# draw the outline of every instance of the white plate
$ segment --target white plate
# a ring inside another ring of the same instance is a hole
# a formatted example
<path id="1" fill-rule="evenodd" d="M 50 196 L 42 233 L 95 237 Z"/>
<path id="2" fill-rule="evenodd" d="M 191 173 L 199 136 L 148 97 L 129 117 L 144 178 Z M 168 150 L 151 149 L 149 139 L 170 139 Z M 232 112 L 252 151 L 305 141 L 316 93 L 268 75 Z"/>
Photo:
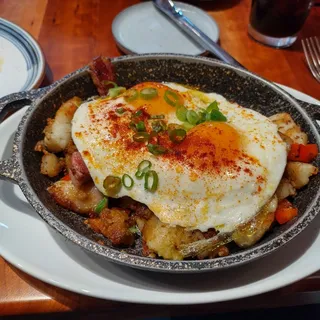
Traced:
<path id="1" fill-rule="evenodd" d="M 299 280 L 315 272 L 320 269 L 320 237 L 319 233 L 320 215 L 312 222 L 308 229 L 274 253 L 263 258 L 243 266 L 211 273 L 188 275 L 173 275 L 137 270 L 111 263 L 102 258 L 86 252 L 79 247 L 67 241 L 44 223 L 27 202 L 19 188 L 11 183 L 0 181 L 0 254 L 13 265 L 37 278 L 54 285 L 76 292 L 96 297 L 129 302 L 163 304 L 191 304 L 223 301 L 255 295 L 279 288 Z M 22 109 L 0 125 L 0 157 L 4 159 L 10 157 L 14 131 L 26 109 Z M 303 101 L 304 95 L 295 91 L 290 92 L 295 96 Z M 307 97 L 308 102 L 317 103 L 315 99 Z"/>
<path id="2" fill-rule="evenodd" d="M 0 18 L 0 98 L 11 93 L 33 89 L 39 86 L 44 76 L 45 62 L 43 54 L 38 44 L 26 31 L 14 24 L 4 19 Z"/>
<path id="3" fill-rule="evenodd" d="M 118 46 L 122 51 L 128 54 L 157 53 L 171 53 L 195 55 L 203 54 L 205 50 L 191 39 L 177 26 L 163 14 L 155 8 L 152 2 L 146 2 L 129 7 L 117 15 L 112 24 L 112 29 L 113 35 Z M 219 37 L 219 29 L 217 24 L 212 17 L 202 10 L 194 6 L 185 3 L 175 2 L 176 6 L 181 9 L 184 14 L 202 30 L 214 41 L 218 41 Z"/>
<path id="4" fill-rule="evenodd" d="M 277 85 L 279 86 L 290 94 L 294 97 L 295 97 L 301 100 L 309 103 L 314 104 L 320 105 L 320 101 L 308 95 L 297 90 L 284 85 L 278 84 Z"/>

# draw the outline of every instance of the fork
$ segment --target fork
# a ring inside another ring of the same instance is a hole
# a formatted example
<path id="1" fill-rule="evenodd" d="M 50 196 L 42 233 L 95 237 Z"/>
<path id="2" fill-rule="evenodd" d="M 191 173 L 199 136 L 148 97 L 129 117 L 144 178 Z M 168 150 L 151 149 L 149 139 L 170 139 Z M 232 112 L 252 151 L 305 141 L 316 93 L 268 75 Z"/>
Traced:
<path id="1" fill-rule="evenodd" d="M 310 70 L 315 79 L 319 82 L 320 82 L 320 46 L 319 41 L 317 37 L 311 37 L 310 38 L 306 38 L 306 39 L 301 41 L 302 43 L 303 50 Z"/>

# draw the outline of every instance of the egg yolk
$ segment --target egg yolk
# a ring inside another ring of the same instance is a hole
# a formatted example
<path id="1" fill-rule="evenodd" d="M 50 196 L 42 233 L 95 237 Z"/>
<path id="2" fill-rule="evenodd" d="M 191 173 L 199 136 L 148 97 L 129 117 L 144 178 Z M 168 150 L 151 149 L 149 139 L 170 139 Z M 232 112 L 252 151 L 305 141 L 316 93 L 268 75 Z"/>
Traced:
<path id="1" fill-rule="evenodd" d="M 187 136 L 183 142 L 176 146 L 175 152 L 184 155 L 184 159 L 197 169 L 208 170 L 212 171 L 213 168 L 216 171 L 225 167 L 237 169 L 236 161 L 243 155 L 241 144 L 241 138 L 238 131 L 228 124 L 221 122 L 206 122 L 196 126 L 188 132 Z"/>
<path id="2" fill-rule="evenodd" d="M 137 109 L 143 107 L 148 114 L 153 115 L 158 115 L 162 114 L 164 115 L 169 114 L 175 112 L 175 108 L 166 102 L 164 97 L 167 90 L 174 92 L 178 98 L 178 103 L 183 105 L 183 99 L 179 92 L 172 89 L 160 83 L 150 82 L 146 82 L 137 85 L 132 88 L 133 89 L 140 91 L 146 88 L 153 88 L 157 89 L 157 96 L 149 100 L 143 99 L 140 96 L 136 99 L 129 103 Z"/>

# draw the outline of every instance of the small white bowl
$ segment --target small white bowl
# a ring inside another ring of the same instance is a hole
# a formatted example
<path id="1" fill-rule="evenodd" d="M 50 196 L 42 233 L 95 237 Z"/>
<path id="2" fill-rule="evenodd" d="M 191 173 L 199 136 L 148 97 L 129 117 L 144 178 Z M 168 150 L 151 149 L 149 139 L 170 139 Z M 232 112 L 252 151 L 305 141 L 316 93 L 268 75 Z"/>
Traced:
<path id="1" fill-rule="evenodd" d="M 151 1 L 135 5 L 128 8 L 118 14 L 113 21 L 112 26 L 112 30 L 114 38 L 118 46 L 124 53 L 129 54 L 158 53 L 170 53 L 196 55 L 204 54 L 206 51 L 198 44 L 187 35 L 167 17 L 156 8 Z M 219 38 L 219 27 L 213 18 L 204 11 L 194 6 L 185 3 L 175 2 L 176 6 L 196 25 L 210 37 L 215 43 Z"/>

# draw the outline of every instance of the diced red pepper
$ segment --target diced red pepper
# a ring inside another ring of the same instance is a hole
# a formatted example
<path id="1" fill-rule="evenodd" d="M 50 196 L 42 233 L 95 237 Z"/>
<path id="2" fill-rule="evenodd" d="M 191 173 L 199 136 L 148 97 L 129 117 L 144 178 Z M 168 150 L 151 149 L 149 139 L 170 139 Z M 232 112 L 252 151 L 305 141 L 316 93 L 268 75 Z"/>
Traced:
<path id="1" fill-rule="evenodd" d="M 281 224 L 287 223 L 287 222 L 291 220 L 296 216 L 298 215 L 298 209 L 294 207 L 293 206 L 287 199 L 284 199 L 279 202 L 279 203 L 275 213 L 275 217 L 278 223 Z"/>
<path id="2" fill-rule="evenodd" d="M 65 175 L 61 180 L 66 181 L 70 181 L 71 179 L 69 174 Z"/>
<path id="3" fill-rule="evenodd" d="M 309 144 L 305 145 L 301 144 L 292 144 L 288 156 L 288 160 L 308 163 L 312 161 L 318 154 L 318 146 L 315 144 Z"/>

